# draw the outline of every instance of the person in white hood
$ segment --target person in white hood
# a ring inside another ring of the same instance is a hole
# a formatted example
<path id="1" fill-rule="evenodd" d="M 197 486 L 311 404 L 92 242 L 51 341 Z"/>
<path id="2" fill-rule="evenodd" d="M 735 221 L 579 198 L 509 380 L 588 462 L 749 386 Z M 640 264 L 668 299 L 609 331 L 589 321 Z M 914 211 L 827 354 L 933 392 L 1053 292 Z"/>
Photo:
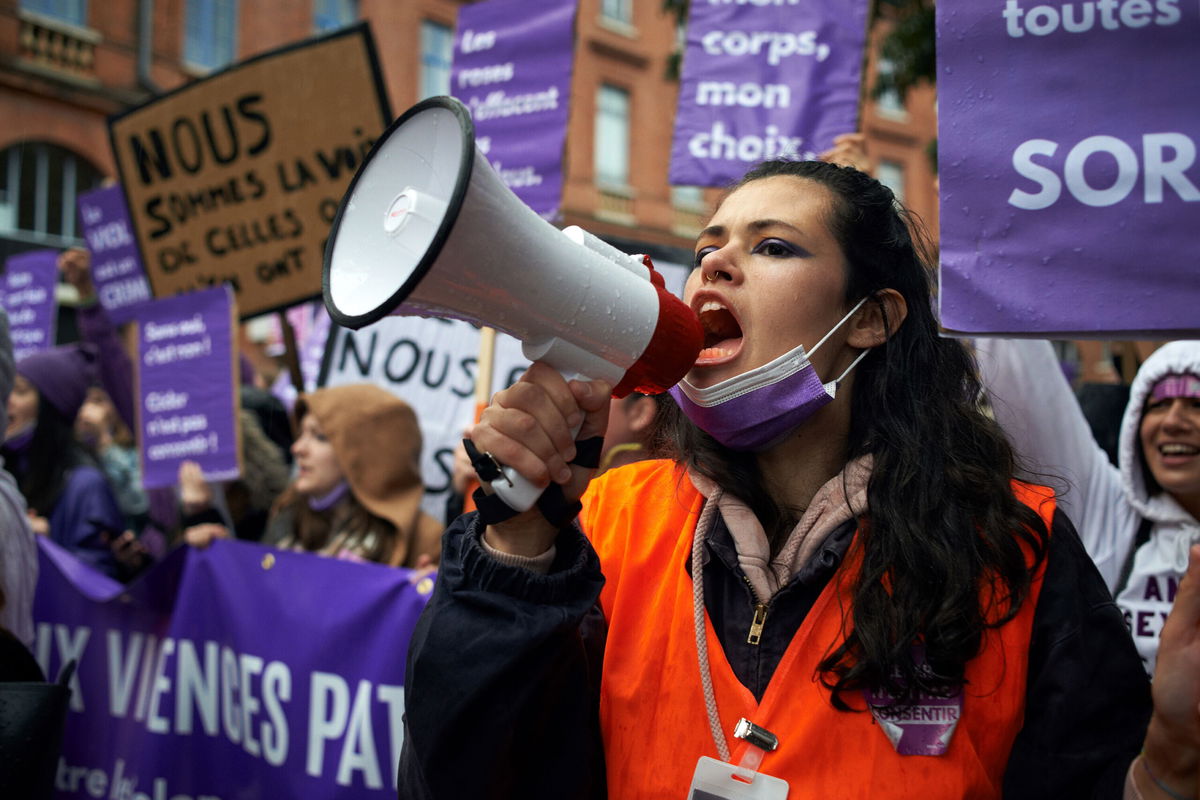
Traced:
<path id="1" fill-rule="evenodd" d="M 978 363 L 996 415 L 1028 469 L 1065 479 L 1060 505 L 1077 526 L 1081 538 L 1121 608 L 1147 672 L 1153 676 L 1161 630 L 1187 567 L 1189 546 L 1200 541 L 1200 341 L 1174 341 L 1159 348 L 1143 363 L 1132 385 L 1120 432 L 1118 467 L 1114 467 L 1094 439 L 1048 341 L 983 339 L 977 342 Z"/>

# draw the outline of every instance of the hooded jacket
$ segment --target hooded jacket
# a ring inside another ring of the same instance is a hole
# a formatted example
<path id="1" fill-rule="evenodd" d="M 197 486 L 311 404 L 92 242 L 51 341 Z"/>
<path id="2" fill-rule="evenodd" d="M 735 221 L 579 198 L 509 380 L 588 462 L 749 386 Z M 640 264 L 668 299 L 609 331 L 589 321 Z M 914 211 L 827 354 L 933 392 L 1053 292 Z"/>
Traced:
<path id="1" fill-rule="evenodd" d="M 297 400 L 296 415 L 298 420 L 311 413 L 330 442 L 339 467 L 356 500 L 372 513 L 390 522 L 396 529 L 396 541 L 387 562 L 393 566 L 415 567 L 419 556 L 427 555 L 437 562 L 443 526 L 420 509 L 425 489 L 420 470 L 422 436 L 415 413 L 409 405 L 387 390 L 371 384 L 352 384 L 318 390 Z M 281 514 L 266 536 L 286 546 L 290 540 L 286 533 L 280 537 L 280 522 L 290 526 L 292 520 Z M 342 548 L 337 539 L 330 545 L 335 553 Z M 353 551 L 360 548 L 351 542 L 345 549 Z"/>
<path id="2" fill-rule="evenodd" d="M 1063 493 L 1059 503 L 1076 524 L 1082 540 L 1120 606 L 1148 674 L 1153 674 L 1159 634 L 1187 565 L 1188 547 L 1200 539 L 1200 523 L 1165 491 L 1150 495 L 1141 462 L 1139 428 L 1146 399 L 1155 382 L 1171 373 L 1200 373 L 1200 341 L 1177 341 L 1161 347 L 1142 364 L 1133 383 L 1120 432 L 1118 467 L 1114 467 L 1096 442 L 1048 341 L 987 339 L 977 343 L 980 372 L 992 401 L 995 416 L 1011 439 L 1027 470 L 1047 483 L 1046 473 L 1059 479 L 1049 481 Z M 1149 523 L 1149 538 L 1135 551 L 1127 580 L 1120 579 L 1144 519 Z"/>

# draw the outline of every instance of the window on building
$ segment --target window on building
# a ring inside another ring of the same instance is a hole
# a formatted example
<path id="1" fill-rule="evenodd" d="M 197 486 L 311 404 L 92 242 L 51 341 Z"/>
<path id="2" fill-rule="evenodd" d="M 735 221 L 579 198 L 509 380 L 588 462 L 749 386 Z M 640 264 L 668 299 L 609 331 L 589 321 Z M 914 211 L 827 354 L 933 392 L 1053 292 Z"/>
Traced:
<path id="1" fill-rule="evenodd" d="M 79 238 L 76 217 L 76 201 L 79 194 L 98 187 L 103 179 L 102 174 L 85 159 L 60 146 L 43 142 L 26 142 L 8 148 L 0 153 L 0 235 L 23 234 L 39 239 L 56 238 L 70 240 Z"/>
<path id="2" fill-rule="evenodd" d="M 82 27 L 86 26 L 87 20 L 87 0 L 21 0 L 21 8 L 30 11 L 68 23 Z"/>
<path id="3" fill-rule="evenodd" d="M 315 0 L 313 14 L 314 29 L 318 32 L 334 31 L 352 24 L 359 18 L 359 0 Z"/>
<path id="4" fill-rule="evenodd" d="M 422 23 L 421 34 L 421 69 L 419 91 L 420 99 L 436 96 L 451 94 L 451 67 L 453 51 L 453 33 L 451 27 L 425 19 Z"/>
<path id="5" fill-rule="evenodd" d="M 677 208 L 692 209 L 703 207 L 704 203 L 703 188 L 698 186 L 688 186 L 680 185 L 671 187 L 672 204 Z"/>
<path id="6" fill-rule="evenodd" d="M 879 112 L 887 116 L 900 117 L 906 116 L 906 111 L 903 100 L 899 92 L 894 89 L 888 89 L 876 99 L 876 107 Z M 880 76 L 890 76 L 896 71 L 895 63 L 891 60 L 880 56 L 877 65 L 877 71 Z"/>
<path id="7" fill-rule="evenodd" d="M 597 183 L 615 186 L 627 186 L 629 181 L 630 127 L 630 97 L 627 91 L 608 85 L 602 85 L 599 89 L 595 122 L 595 135 L 594 156 Z"/>
<path id="8" fill-rule="evenodd" d="M 887 160 L 880 160 L 876 172 L 876 178 L 883 184 L 891 189 L 897 201 L 905 203 L 905 181 L 904 166 L 900 163 Z"/>
<path id="9" fill-rule="evenodd" d="M 605 19 L 628 25 L 632 24 L 632 10 L 633 0 L 602 0 L 601 5 L 601 17 Z"/>
<path id="10" fill-rule="evenodd" d="M 191 65 L 211 70 L 226 66 L 234 61 L 236 52 L 237 0 L 186 0 L 184 60 Z"/>

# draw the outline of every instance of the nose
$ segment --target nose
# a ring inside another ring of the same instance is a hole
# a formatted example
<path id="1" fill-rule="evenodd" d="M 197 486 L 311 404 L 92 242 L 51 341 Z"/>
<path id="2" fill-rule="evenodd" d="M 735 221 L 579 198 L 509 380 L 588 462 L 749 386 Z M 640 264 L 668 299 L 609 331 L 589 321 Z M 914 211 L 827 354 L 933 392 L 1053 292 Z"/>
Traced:
<path id="1" fill-rule="evenodd" d="M 700 263 L 701 276 L 703 284 L 714 283 L 719 281 L 740 282 L 743 274 L 730 255 L 730 248 L 726 246 L 705 254 Z"/>
<path id="2" fill-rule="evenodd" d="M 1178 430 L 1194 426 L 1196 424 L 1189 411 L 1189 401 L 1185 398 L 1176 398 L 1171 401 L 1166 410 L 1166 414 L 1162 421 L 1163 429 Z"/>
<path id="3" fill-rule="evenodd" d="M 304 435 L 295 440 L 290 449 L 292 454 L 295 456 L 301 455 L 304 441 Z"/>

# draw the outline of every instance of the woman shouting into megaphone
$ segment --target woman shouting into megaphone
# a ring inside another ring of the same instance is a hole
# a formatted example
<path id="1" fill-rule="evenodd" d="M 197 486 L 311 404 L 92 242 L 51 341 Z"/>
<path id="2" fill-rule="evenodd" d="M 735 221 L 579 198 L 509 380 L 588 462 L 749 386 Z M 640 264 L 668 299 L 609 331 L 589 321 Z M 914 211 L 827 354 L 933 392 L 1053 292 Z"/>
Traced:
<path id="1" fill-rule="evenodd" d="M 704 324 L 706 345 L 686 379 L 660 400 L 658 439 L 663 455 L 591 477 L 591 439 L 605 430 L 609 386 L 568 381 L 537 363 L 513 386 L 497 394 L 470 435 L 481 464 L 498 460 L 539 485 L 555 485 L 561 500 L 515 515 L 488 501 L 447 531 L 437 587 L 412 639 L 406 678 L 406 734 L 399 775 L 400 797 L 736 798 L 1089 796 L 1122 789 L 1195 795 L 1199 655 L 1180 645 L 1168 658 L 1174 681 L 1152 722 L 1150 690 L 1120 616 L 1050 490 L 1013 479 L 1013 453 L 1003 434 L 977 407 L 980 389 L 969 354 L 958 341 L 940 338 L 931 300 L 931 273 L 889 189 L 859 171 L 820 162 L 778 161 L 752 169 L 728 194 L 699 238 L 685 299 Z M 1179 642 L 1195 635 L 1200 608 L 1200 574 L 1185 581 L 1191 618 L 1173 621 Z"/>

